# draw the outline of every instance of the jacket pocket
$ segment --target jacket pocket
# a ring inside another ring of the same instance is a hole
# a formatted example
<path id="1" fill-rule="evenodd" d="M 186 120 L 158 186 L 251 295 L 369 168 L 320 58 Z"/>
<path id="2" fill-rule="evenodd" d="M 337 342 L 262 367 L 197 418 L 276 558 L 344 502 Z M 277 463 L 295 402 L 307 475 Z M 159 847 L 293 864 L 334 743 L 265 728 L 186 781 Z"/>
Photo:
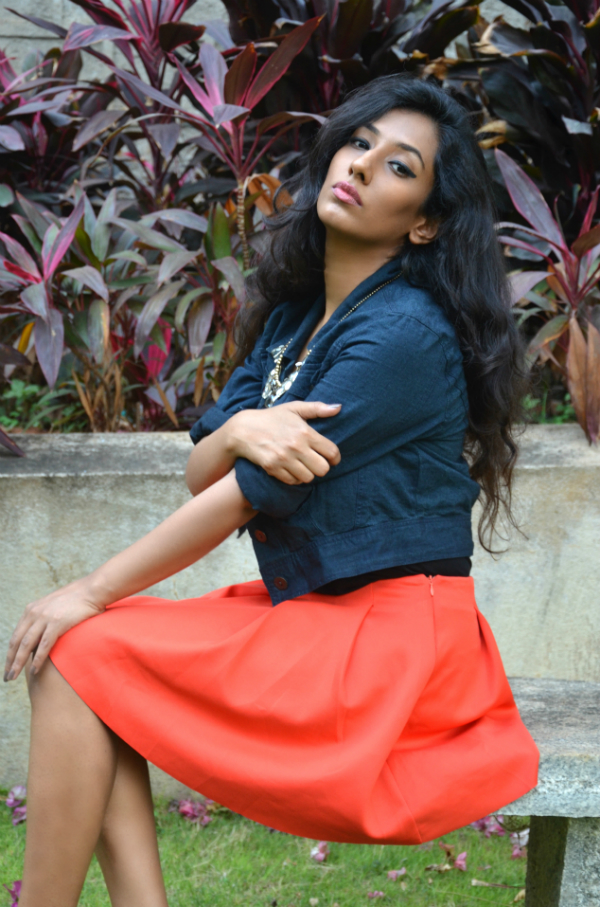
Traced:
<path id="1" fill-rule="evenodd" d="M 309 515 L 314 527 L 318 534 L 331 535 L 352 530 L 355 526 L 358 494 L 358 470 L 313 486 L 312 493 L 301 509 L 304 515 Z"/>

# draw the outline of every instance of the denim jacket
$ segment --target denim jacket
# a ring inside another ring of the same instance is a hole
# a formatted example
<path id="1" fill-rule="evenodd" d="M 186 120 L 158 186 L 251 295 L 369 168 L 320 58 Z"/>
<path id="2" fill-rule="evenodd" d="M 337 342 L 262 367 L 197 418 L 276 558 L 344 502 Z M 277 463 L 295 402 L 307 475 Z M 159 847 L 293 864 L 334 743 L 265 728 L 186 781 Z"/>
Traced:
<path id="1" fill-rule="evenodd" d="M 262 576 L 274 604 L 307 593 L 335 579 L 399 565 L 472 555 L 471 510 L 481 490 L 471 477 L 463 453 L 468 405 L 461 351 L 454 330 L 444 312 L 427 291 L 410 285 L 399 273 L 398 263 L 391 261 L 367 278 L 346 298 L 310 343 L 311 351 L 292 386 L 274 405 L 301 399 L 343 404 L 336 416 L 312 420 L 310 424 L 340 447 L 341 461 L 324 476 L 300 485 L 286 485 L 243 457 L 236 461 L 235 472 L 240 489 L 258 514 L 247 523 Z M 293 338 L 283 361 L 282 378 L 290 371 L 323 312 L 324 295 L 308 306 L 278 305 L 270 315 L 252 354 L 236 369 L 215 405 L 194 425 L 190 433 L 194 443 L 224 424 L 231 415 L 243 409 L 262 408 L 262 389 L 274 365 L 273 351 Z"/>

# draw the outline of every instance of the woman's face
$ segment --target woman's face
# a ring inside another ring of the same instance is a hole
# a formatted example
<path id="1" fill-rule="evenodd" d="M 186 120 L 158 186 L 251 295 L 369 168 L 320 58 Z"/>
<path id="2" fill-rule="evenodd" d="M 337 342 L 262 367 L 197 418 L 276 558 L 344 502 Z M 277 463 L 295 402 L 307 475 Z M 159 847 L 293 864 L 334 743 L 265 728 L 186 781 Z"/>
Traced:
<path id="1" fill-rule="evenodd" d="M 428 222 L 420 212 L 434 185 L 434 164 L 438 143 L 437 125 L 426 116 L 416 112 L 396 108 L 377 120 L 359 127 L 346 144 L 333 157 L 317 202 L 317 213 L 328 232 L 332 231 L 369 244 L 387 246 L 393 254 L 407 237 L 413 243 L 429 243 L 435 236 L 437 224 Z"/>

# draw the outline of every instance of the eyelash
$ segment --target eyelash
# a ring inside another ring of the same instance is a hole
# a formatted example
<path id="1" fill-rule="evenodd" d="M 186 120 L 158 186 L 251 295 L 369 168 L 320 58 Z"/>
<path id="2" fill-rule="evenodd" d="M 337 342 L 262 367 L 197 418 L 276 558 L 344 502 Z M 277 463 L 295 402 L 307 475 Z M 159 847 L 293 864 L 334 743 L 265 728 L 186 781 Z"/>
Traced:
<path id="1" fill-rule="evenodd" d="M 401 172 L 394 170 L 395 173 L 399 176 L 408 176 L 412 178 L 413 174 L 407 166 L 401 162 L 397 161 L 390 162 L 392 167 L 396 166 L 401 168 Z M 370 145 L 365 140 L 358 137 L 350 138 L 350 144 L 359 147 L 358 142 L 364 149 L 369 149 Z"/>

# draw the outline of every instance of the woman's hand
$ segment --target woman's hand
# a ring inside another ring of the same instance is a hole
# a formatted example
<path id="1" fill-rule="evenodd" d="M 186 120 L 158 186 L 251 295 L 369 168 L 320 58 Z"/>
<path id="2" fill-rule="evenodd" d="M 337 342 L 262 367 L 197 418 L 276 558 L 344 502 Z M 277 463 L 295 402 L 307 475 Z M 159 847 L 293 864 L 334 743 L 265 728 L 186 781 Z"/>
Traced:
<path id="1" fill-rule="evenodd" d="M 37 648 L 33 659 L 31 673 L 37 673 L 47 657 L 56 640 L 68 630 L 85 620 L 103 612 L 104 606 L 95 601 L 87 578 L 71 584 L 29 604 L 26 608 L 10 640 L 6 661 L 4 679 L 6 681 L 15 679 L 24 667 L 30 654 Z"/>
<path id="2" fill-rule="evenodd" d="M 228 420 L 229 444 L 235 457 L 244 457 L 262 468 L 270 475 L 290 485 L 312 482 L 315 476 L 324 476 L 330 468 L 340 462 L 340 452 L 336 445 L 306 423 L 310 419 L 331 417 L 340 412 L 341 404 L 330 405 L 320 402 L 295 401 L 270 408 L 240 411 Z"/>

